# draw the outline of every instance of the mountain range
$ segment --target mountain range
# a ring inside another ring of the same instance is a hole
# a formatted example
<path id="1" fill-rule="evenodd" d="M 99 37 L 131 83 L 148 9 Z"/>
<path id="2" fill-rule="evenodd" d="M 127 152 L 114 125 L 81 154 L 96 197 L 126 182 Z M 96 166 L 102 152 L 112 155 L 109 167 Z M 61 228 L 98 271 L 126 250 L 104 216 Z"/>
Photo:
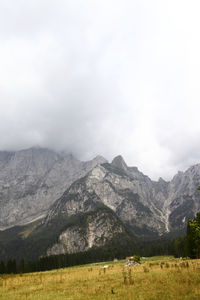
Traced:
<path id="1" fill-rule="evenodd" d="M 193 218 L 200 209 L 200 196 L 197 188 L 200 182 L 200 164 L 194 165 L 184 172 L 178 172 L 171 181 L 167 182 L 160 178 L 158 181 L 153 181 L 135 167 L 128 167 L 122 156 L 115 157 L 111 163 L 99 155 L 91 161 L 83 162 L 76 159 L 70 154 L 64 152 L 58 153 L 52 150 L 41 148 L 32 148 L 14 152 L 0 152 L 0 256 L 5 257 L 9 254 L 18 256 L 31 251 L 35 256 L 71 253 L 88 250 L 93 247 L 100 247 L 117 240 L 126 241 L 140 238 L 147 239 L 168 235 L 180 235 L 185 232 L 188 219 Z"/>

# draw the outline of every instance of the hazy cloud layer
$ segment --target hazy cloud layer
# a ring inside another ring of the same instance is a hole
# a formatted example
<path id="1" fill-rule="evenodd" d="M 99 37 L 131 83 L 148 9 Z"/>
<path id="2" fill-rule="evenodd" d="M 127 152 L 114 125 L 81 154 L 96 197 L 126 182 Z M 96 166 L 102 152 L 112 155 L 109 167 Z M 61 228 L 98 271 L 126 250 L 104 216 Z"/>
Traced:
<path id="1" fill-rule="evenodd" d="M 129 165 L 136 165 L 145 173 L 155 179 L 161 176 L 168 179 L 178 170 L 182 170 L 195 163 L 200 162 L 200 123 L 199 119 L 200 103 L 200 41 L 199 36 L 200 20 L 199 15 L 200 1 L 170 0 L 166 1 L 132 0 L 83 0 L 39 0 L 2 0 L 0 4 L 0 150 L 19 149 L 37 145 L 73 152 L 79 159 L 87 159 L 100 154 L 111 160 L 116 154 L 122 154 Z"/>

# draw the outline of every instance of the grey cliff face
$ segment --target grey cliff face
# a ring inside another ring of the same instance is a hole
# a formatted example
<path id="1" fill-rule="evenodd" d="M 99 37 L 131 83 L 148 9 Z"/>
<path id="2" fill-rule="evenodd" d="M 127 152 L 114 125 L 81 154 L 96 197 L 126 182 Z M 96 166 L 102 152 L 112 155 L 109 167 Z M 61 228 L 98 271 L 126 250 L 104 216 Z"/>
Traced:
<path id="1" fill-rule="evenodd" d="M 103 210 L 99 209 L 99 210 L 92 214 L 88 215 L 81 227 L 77 225 L 71 226 L 61 233 L 58 239 L 57 243 L 47 250 L 47 255 L 51 255 L 69 253 L 74 253 L 87 250 L 94 246 L 98 247 L 103 246 L 114 237 L 120 234 L 126 233 L 123 226 L 115 216 L 115 215 L 108 211 Z"/>
<path id="2" fill-rule="evenodd" d="M 179 173 L 171 182 L 167 182 L 160 178 L 158 182 L 152 181 L 146 176 L 139 172 L 137 168 L 131 168 L 126 165 L 122 157 L 118 156 L 111 164 L 106 163 L 98 165 L 94 168 L 83 178 L 73 184 L 64 194 L 51 208 L 45 220 L 51 219 L 51 216 L 55 215 L 62 211 L 68 216 L 74 215 L 80 212 L 88 212 L 95 208 L 97 203 L 101 203 L 113 210 L 118 217 L 122 220 L 127 227 L 135 233 L 144 234 L 154 233 L 160 235 L 172 231 L 179 231 L 185 228 L 189 217 L 193 217 L 200 208 L 200 203 L 197 188 L 200 178 L 200 166 L 198 165 L 190 169 L 184 173 Z"/>
<path id="3" fill-rule="evenodd" d="M 147 176 L 142 173 L 135 167 L 128 167 L 121 155 L 117 156 L 110 164 L 103 157 L 98 157 L 88 162 L 82 162 L 75 159 L 72 155 L 63 153 L 59 154 L 48 149 L 32 148 L 31 149 L 14 152 L 0 152 L 0 227 L 4 228 L 31 222 L 38 218 L 42 218 L 40 223 L 41 229 L 56 225 L 62 219 L 65 228 L 57 235 L 57 242 L 50 246 L 47 251 L 47 255 L 65 253 L 72 253 L 89 249 L 94 246 L 103 246 L 106 241 L 127 230 L 132 234 L 140 236 L 156 236 L 171 232 L 184 232 L 189 218 L 193 217 L 200 209 L 200 196 L 197 188 L 200 183 L 200 165 L 196 165 L 190 168 L 185 172 L 179 172 L 170 183 L 160 178 L 157 182 L 153 181 Z M 66 223 L 74 217 L 83 218 L 81 225 L 77 223 Z M 109 212 L 103 209 L 107 208 Z"/>
<path id="4" fill-rule="evenodd" d="M 31 149 L 14 152 L 0 152 L 0 228 L 2 229 L 8 227 L 27 223 L 44 216 L 51 204 L 55 202 L 74 181 L 83 176 L 96 165 L 106 161 L 103 157 L 98 157 L 88 162 L 82 162 L 75 159 L 71 154 L 59 154 L 48 149 L 32 148 Z"/>
<path id="5" fill-rule="evenodd" d="M 68 217 L 76 214 L 82 212 L 82 213 L 92 211 L 100 204 L 102 204 L 110 208 L 128 227 L 134 231 L 142 232 L 144 230 L 158 234 L 163 233 L 166 229 L 165 219 L 162 210 L 156 205 L 156 201 L 151 200 L 153 195 L 161 194 L 160 190 L 157 192 L 149 178 L 138 171 L 134 170 L 135 171 L 128 170 L 129 175 L 122 169 L 117 168 L 111 164 L 106 163 L 95 167 L 84 177 L 73 183 L 60 199 L 53 204 L 43 222 L 46 224 L 61 213 Z M 149 186 L 151 187 L 152 191 L 149 191 Z"/>
<path id="6" fill-rule="evenodd" d="M 185 228 L 189 218 L 193 218 L 200 209 L 200 196 L 199 191 L 196 190 L 200 183 L 200 164 L 196 165 L 191 167 L 185 172 L 179 172 L 173 179 L 170 184 L 169 189 L 169 200 L 168 198 L 169 206 L 169 220 L 170 230 L 175 229 L 179 230 Z"/>

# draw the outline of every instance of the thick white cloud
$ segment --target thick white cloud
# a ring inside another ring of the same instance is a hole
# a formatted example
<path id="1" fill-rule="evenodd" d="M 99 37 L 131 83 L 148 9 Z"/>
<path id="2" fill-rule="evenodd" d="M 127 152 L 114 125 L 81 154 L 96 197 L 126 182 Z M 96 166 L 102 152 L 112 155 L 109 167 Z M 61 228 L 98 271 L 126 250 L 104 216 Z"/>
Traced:
<path id="1" fill-rule="evenodd" d="M 200 5 L 199 1 L 171 0 L 166 1 L 130 0 L 75 0 L 39 0 L 2 0 L 0 4 L 0 149 L 5 150 L 26 148 L 35 145 L 50 147 L 60 150 L 66 149 L 82 159 L 88 159 L 97 154 L 101 154 L 109 159 L 118 154 L 122 154 L 129 165 L 137 165 L 141 170 L 155 179 L 161 176 L 168 179 L 179 169 L 183 169 L 200 161 L 200 124 L 199 119 L 200 97 L 200 43 L 199 34 L 200 22 L 199 15 Z"/>

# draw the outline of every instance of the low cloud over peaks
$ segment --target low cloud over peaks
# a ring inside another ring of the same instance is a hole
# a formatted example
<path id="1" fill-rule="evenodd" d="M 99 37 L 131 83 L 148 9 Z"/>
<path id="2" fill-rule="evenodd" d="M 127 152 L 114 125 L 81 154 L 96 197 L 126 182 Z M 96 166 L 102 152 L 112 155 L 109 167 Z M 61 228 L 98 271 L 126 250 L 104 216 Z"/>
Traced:
<path id="1" fill-rule="evenodd" d="M 188 2 L 177 0 L 164 3 L 157 1 L 120 1 L 62 1 L 26 1 L 2 0 L 0 7 L 0 150 L 13 150 L 38 145 L 71 152 L 80 159 L 88 159 L 100 153 L 110 160 L 121 152 L 128 165 L 136 165 L 154 180 L 161 176 L 168 180 L 178 169 L 182 170 L 200 161 L 200 143 L 198 138 L 200 132 L 199 111 L 200 101 L 199 75 L 200 61 L 200 43 L 197 37 L 200 24 L 198 13 L 200 5 L 197 1 Z"/>

